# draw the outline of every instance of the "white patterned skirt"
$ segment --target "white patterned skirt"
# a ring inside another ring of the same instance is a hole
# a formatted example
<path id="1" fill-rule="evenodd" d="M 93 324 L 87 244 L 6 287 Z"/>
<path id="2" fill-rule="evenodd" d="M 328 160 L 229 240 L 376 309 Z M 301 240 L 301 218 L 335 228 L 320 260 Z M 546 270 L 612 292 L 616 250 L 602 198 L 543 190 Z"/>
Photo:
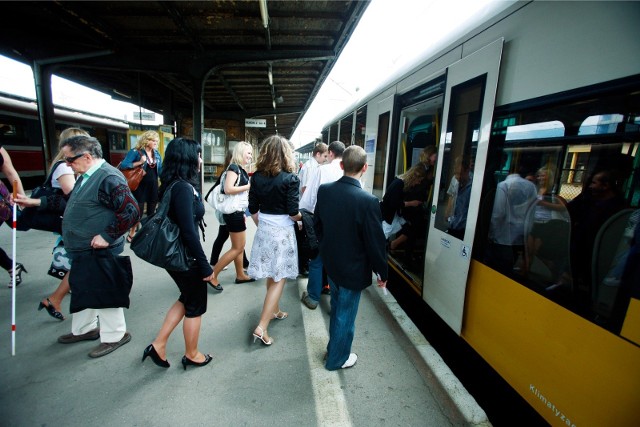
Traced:
<path id="1" fill-rule="evenodd" d="M 256 279 L 260 279 L 269 277 L 277 282 L 284 278 L 290 278 L 295 279 L 298 275 L 298 253 L 296 240 L 293 225 L 281 226 L 270 224 L 264 221 L 260 221 L 255 234 L 249 262 L 248 275 Z"/>

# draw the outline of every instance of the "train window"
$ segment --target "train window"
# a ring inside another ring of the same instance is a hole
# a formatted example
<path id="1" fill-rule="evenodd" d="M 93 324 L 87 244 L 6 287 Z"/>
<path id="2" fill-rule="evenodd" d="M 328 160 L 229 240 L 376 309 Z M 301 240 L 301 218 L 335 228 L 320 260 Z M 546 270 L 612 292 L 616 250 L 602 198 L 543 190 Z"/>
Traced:
<path id="1" fill-rule="evenodd" d="M 0 143 L 3 145 L 28 145 L 29 143 L 27 135 L 27 125 L 8 119 L 12 121 L 4 121 L 0 119 Z"/>
<path id="2" fill-rule="evenodd" d="M 226 153 L 226 131 L 219 129 L 203 129 L 202 137 L 203 153 L 203 160 L 205 164 L 216 164 L 223 165 Z M 229 149 L 231 149 L 231 141 L 230 143 Z"/>
<path id="3" fill-rule="evenodd" d="M 558 95 L 539 100 L 535 105 L 507 106 L 496 111 L 490 140 L 476 240 L 473 254 L 474 258 L 519 283 L 574 312 L 614 332 L 619 332 L 628 302 L 628 293 L 620 291 L 630 284 L 622 273 L 633 233 L 639 221 L 638 204 L 640 200 L 640 137 L 637 112 L 640 108 L 640 82 L 636 81 L 620 85 L 612 83 L 598 88 Z"/>
<path id="4" fill-rule="evenodd" d="M 122 151 L 127 149 L 126 144 L 127 141 L 125 133 L 108 132 L 109 146 L 111 150 L 118 150 Z"/>
<path id="5" fill-rule="evenodd" d="M 354 138 L 354 144 L 364 148 L 365 137 L 366 129 L 366 119 L 367 109 L 366 105 L 359 109 L 356 114 L 356 122 Z"/>
<path id="6" fill-rule="evenodd" d="M 453 87 L 451 93 L 449 114 L 444 144 L 445 144 L 440 185 L 440 194 L 444 196 L 438 200 L 435 227 L 463 241 L 465 233 L 466 222 L 473 179 L 473 170 L 475 155 L 477 148 L 477 138 L 480 122 L 485 75 L 462 85 Z"/>
<path id="7" fill-rule="evenodd" d="M 324 129 L 321 134 L 322 136 L 321 135 L 322 142 L 323 142 L 327 144 L 330 142 L 328 138 L 328 129 Z"/>
<path id="8" fill-rule="evenodd" d="M 348 146 L 352 144 L 353 126 L 353 114 L 349 114 L 340 121 L 340 135 L 338 139 L 346 145 L 344 146 Z"/>
<path id="9" fill-rule="evenodd" d="M 338 127 L 338 123 L 334 123 L 332 126 L 331 124 L 329 136 L 330 140 L 329 143 L 339 139 Z"/>

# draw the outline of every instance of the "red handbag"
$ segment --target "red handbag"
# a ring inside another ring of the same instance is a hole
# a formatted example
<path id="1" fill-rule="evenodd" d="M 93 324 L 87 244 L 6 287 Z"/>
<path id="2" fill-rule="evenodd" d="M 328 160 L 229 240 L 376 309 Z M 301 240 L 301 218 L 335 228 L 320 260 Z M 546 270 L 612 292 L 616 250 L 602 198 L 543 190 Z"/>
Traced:
<path id="1" fill-rule="evenodd" d="M 129 187 L 131 191 L 135 191 L 138 187 L 142 179 L 146 174 L 146 172 L 142 166 L 138 166 L 130 169 L 121 170 L 122 173 L 127 181 Z"/>
<path id="2" fill-rule="evenodd" d="M 117 168 L 120 169 L 126 180 L 131 191 L 135 191 L 139 186 L 142 179 L 146 174 L 146 172 L 143 167 L 143 165 L 138 166 L 128 169 L 122 169 L 120 163 Z"/>

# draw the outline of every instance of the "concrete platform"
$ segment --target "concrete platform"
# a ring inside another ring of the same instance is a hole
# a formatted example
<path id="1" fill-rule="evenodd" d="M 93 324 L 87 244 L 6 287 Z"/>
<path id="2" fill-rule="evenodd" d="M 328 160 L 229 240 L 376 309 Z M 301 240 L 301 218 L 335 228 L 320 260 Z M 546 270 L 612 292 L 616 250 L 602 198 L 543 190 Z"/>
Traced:
<path id="1" fill-rule="evenodd" d="M 57 343 L 57 336 L 70 332 L 71 320 L 57 321 L 43 311 L 36 311 L 39 301 L 55 289 L 59 282 L 46 274 L 55 238 L 51 233 L 33 231 L 17 233 L 17 258 L 29 271 L 16 291 L 16 355 L 11 356 L 11 290 L 6 287 L 10 277 L 0 270 L 0 426 L 205 426 L 431 426 L 490 425 L 487 417 L 400 308 L 391 294 L 385 296 L 375 285 L 370 287 L 362 294 L 353 349 L 359 356 L 357 365 L 352 369 L 330 372 L 324 369 L 322 359 L 328 339 L 329 296 L 323 296 L 318 309 L 311 311 L 300 303 L 300 296 L 306 285 L 306 278 L 288 281 L 281 302 L 282 309 L 289 312 L 289 319 L 273 321 L 268 329 L 275 342 L 269 348 L 252 342 L 251 332 L 257 323 L 265 294 L 264 281 L 246 284 L 234 284 L 235 271 L 232 266 L 221 274 L 224 292 L 209 291 L 208 310 L 203 319 L 199 346 L 202 352 L 214 354 L 214 361 L 206 367 L 183 370 L 180 362 L 184 349 L 181 326 L 173 333 L 167 349 L 170 368 L 163 370 L 150 361 L 140 362 L 144 348 L 153 340 L 169 307 L 178 297 L 178 289 L 166 272 L 135 257 L 127 246 L 124 254 L 132 256 L 135 280 L 131 295 L 131 309 L 124 311 L 132 341 L 106 357 L 92 359 L 86 354 L 99 342 L 95 341 L 65 345 Z M 209 254 L 218 226 L 212 211 L 207 207 L 205 253 Z M 0 246 L 11 256 L 11 230 L 5 225 L 0 228 Z M 250 221 L 247 236 L 247 252 L 251 249 L 255 227 Z M 69 297 L 63 303 L 63 313 L 68 316 Z"/>

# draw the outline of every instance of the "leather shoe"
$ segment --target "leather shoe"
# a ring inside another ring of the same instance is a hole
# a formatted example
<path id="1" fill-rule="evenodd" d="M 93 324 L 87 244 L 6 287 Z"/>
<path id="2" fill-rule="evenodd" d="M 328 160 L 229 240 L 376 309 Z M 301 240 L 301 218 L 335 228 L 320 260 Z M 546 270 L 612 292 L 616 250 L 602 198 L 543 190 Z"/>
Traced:
<path id="1" fill-rule="evenodd" d="M 236 284 L 240 284 L 245 283 L 254 282 L 257 280 L 254 278 L 244 279 L 240 279 L 236 278 L 235 281 Z"/>
<path id="2" fill-rule="evenodd" d="M 305 291 L 302 296 L 301 301 L 306 307 L 312 310 L 316 309 L 318 305 L 318 303 L 312 301 L 307 292 Z"/>
<path id="3" fill-rule="evenodd" d="M 129 332 L 125 332 L 124 336 L 120 341 L 112 343 L 102 343 L 89 353 L 89 357 L 96 358 L 101 357 L 110 353 L 114 351 L 118 348 L 127 343 L 131 340 L 131 336 Z"/>
<path id="4" fill-rule="evenodd" d="M 58 338 L 58 342 L 65 344 L 74 343 L 86 340 L 97 340 L 100 336 L 100 332 L 99 327 L 95 329 L 90 331 L 84 334 L 79 335 L 75 335 L 71 333 L 63 335 Z"/>

